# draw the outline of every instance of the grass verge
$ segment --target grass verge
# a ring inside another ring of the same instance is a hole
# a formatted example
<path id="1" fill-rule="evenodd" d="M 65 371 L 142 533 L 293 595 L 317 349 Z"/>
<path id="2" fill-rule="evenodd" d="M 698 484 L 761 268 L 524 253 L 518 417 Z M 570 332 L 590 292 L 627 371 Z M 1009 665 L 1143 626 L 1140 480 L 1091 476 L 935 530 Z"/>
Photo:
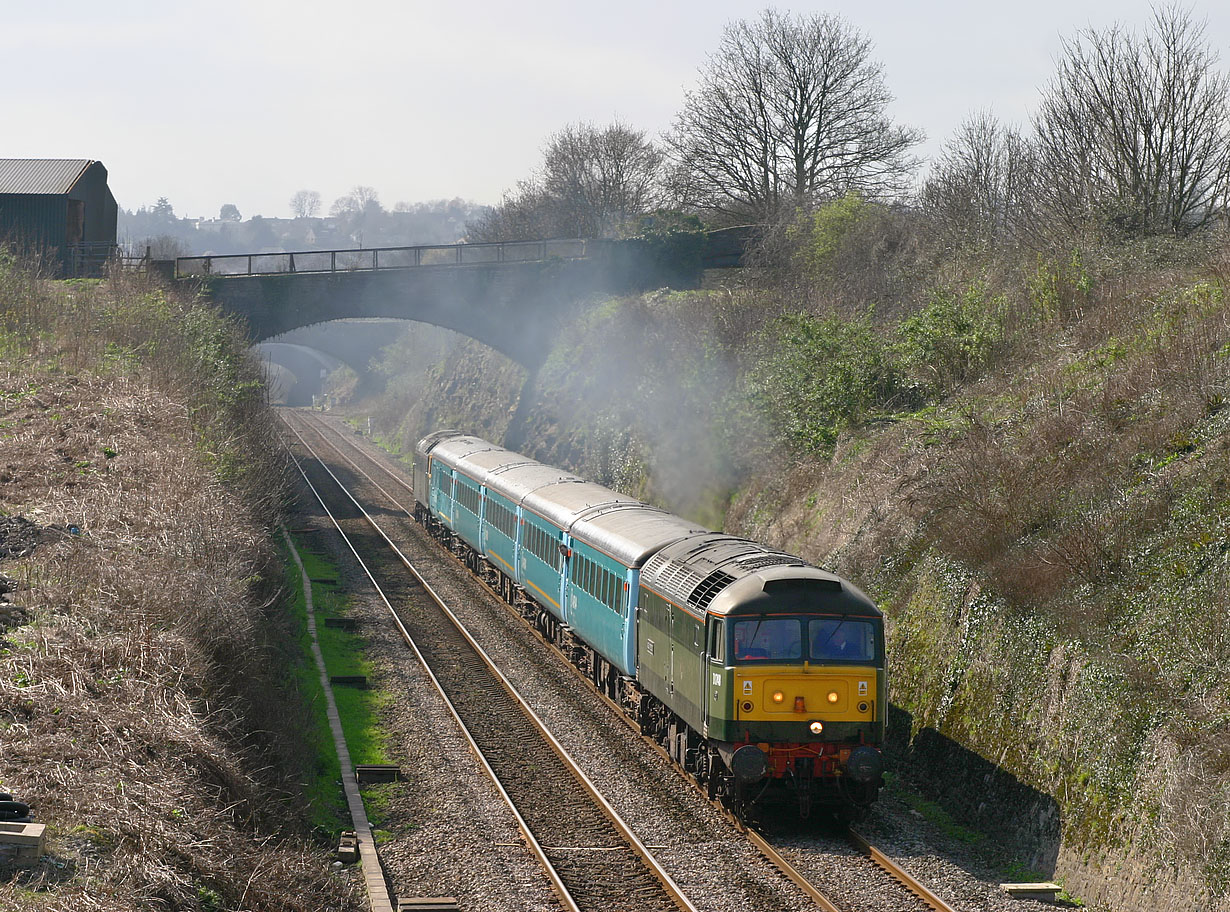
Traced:
<path id="1" fill-rule="evenodd" d="M 344 798 L 338 786 L 341 779 L 340 767 L 328 721 L 325 697 L 311 649 L 311 640 L 307 625 L 307 609 L 300 574 L 287 553 L 287 584 L 293 594 L 300 643 L 306 659 L 298 668 L 298 682 L 312 704 L 314 725 L 310 741 L 317 751 L 316 776 L 307 789 L 313 824 L 332 833 L 349 827 Z M 363 658 L 361 639 L 349 631 L 324 626 L 326 617 L 344 615 L 347 602 L 336 586 L 337 570 L 326 558 L 310 550 L 301 539 L 294 542 L 311 582 L 318 643 L 329 675 L 370 675 L 371 665 Z M 379 691 L 339 685 L 332 690 L 352 763 L 358 764 L 389 763 L 378 719 L 379 711 L 388 700 L 388 695 Z"/>

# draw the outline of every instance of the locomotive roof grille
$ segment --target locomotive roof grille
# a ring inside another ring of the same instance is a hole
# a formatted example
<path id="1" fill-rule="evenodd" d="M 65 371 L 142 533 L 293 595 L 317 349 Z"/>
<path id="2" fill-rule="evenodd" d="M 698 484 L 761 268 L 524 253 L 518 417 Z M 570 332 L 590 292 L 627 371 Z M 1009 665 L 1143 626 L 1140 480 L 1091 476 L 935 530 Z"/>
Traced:
<path id="1" fill-rule="evenodd" d="M 645 575 L 651 578 L 656 577 L 665 594 L 673 594 L 682 601 L 685 594 L 694 590 L 703 582 L 702 578 L 684 564 L 663 557 L 659 554 L 654 556 L 647 564 L 644 571 Z"/>
<path id="2" fill-rule="evenodd" d="M 713 570 L 693 591 L 688 598 L 689 603 L 702 610 L 706 609 L 719 592 L 735 581 L 734 577 L 720 570 Z"/>
<path id="3" fill-rule="evenodd" d="M 773 566 L 785 565 L 806 566 L 799 558 L 784 554 L 766 554 L 759 556 L 736 560 L 737 565 L 746 571 L 751 572 Z"/>

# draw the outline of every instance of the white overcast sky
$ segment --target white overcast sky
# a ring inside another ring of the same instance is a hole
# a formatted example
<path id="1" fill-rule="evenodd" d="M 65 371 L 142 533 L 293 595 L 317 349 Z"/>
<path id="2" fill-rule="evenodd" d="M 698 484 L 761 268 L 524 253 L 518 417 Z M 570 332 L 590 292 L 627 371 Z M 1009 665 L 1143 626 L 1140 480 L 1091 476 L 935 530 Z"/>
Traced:
<path id="1" fill-rule="evenodd" d="M 726 0 L 632 0 L 598 3 L 522 0 L 439 0 L 435 2 L 220 0 L 201 2 L 107 0 L 0 0 L 0 74 L 6 93 L 0 125 L 0 158 L 90 158 L 104 161 L 119 205 L 132 210 L 167 196 L 179 215 L 216 217 L 222 203 L 235 203 L 246 216 L 289 216 L 288 199 L 299 188 L 320 191 L 325 207 L 356 184 L 375 186 L 384 205 L 456 196 L 490 204 L 539 162 L 545 137 L 568 122 L 621 120 L 654 136 L 667 129 L 727 21 L 756 16 L 764 4 Z M 772 4 L 781 11 L 838 13 L 870 37 L 896 99 L 891 111 L 898 121 L 925 129 L 927 156 L 972 112 L 987 108 L 1008 122 L 1026 123 L 1065 38 L 1087 27 L 1146 26 L 1151 4 L 1134 0 L 1034 0 L 1030 2 L 797 2 Z M 1208 24 L 1208 41 L 1230 68 L 1230 2 L 1206 2 L 1186 6 Z"/>

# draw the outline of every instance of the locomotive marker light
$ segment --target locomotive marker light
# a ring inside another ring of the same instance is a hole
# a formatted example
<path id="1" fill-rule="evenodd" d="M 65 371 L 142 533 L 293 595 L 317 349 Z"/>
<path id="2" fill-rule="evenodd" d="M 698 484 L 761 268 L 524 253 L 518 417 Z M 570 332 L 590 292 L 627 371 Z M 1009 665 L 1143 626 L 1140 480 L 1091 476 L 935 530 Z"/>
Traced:
<path id="1" fill-rule="evenodd" d="M 824 726 L 823 722 L 817 720 L 811 722 L 809 726 L 811 732 L 816 735 L 820 735 L 824 731 Z"/>
<path id="2" fill-rule="evenodd" d="M 773 693 L 772 698 L 775 703 L 782 703 L 784 700 L 784 693 L 781 691 L 777 691 Z"/>
<path id="3" fill-rule="evenodd" d="M 798 695 L 795 699 L 794 710 L 797 713 L 805 713 L 806 711 L 804 697 Z"/>
<path id="4" fill-rule="evenodd" d="M 827 695 L 828 702 L 833 704 L 837 703 L 839 699 L 839 694 L 835 691 L 830 691 Z"/>

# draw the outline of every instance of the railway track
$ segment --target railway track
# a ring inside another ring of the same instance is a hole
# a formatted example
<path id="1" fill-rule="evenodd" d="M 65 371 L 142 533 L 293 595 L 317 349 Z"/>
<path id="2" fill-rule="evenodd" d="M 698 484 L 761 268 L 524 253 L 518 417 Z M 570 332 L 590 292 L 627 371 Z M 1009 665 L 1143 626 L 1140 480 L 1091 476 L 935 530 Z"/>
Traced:
<path id="1" fill-rule="evenodd" d="M 939 912 L 953 912 L 953 907 L 853 830 L 830 837 L 818 836 L 802 846 L 797 839 L 781 841 L 737 820 L 716 802 L 710 802 L 740 830 L 763 857 L 793 883 L 817 906 L 830 912 L 851 912 L 866 909 L 935 910 Z M 377 457 L 328 422 L 310 413 L 283 412 L 283 417 L 292 428 L 313 434 L 320 444 L 329 448 L 354 477 L 363 479 L 364 488 L 377 500 L 376 509 L 413 515 L 414 504 L 411 486 L 384 457 Z M 578 671 L 575 676 L 617 712 L 616 716 L 635 730 L 640 730 Z M 846 875 L 833 880 L 831 856 L 842 857 Z M 645 738 L 665 758 L 664 748 Z M 493 599 L 500 600 L 499 592 L 486 587 Z M 672 766 L 681 777 L 688 778 L 682 770 Z"/>
<path id="2" fill-rule="evenodd" d="M 463 626 L 451 610 L 333 474 L 292 422 L 287 422 L 301 446 L 317 464 L 298 463 L 308 485 L 333 518 L 390 611 L 408 645 L 421 660 L 479 760 L 510 807 L 531 851 L 538 859 L 562 904 L 568 910 L 681 910 L 695 912 L 695 907 L 652 854 L 618 815 Z M 362 517 L 380 538 L 379 543 L 349 527 Z"/>

